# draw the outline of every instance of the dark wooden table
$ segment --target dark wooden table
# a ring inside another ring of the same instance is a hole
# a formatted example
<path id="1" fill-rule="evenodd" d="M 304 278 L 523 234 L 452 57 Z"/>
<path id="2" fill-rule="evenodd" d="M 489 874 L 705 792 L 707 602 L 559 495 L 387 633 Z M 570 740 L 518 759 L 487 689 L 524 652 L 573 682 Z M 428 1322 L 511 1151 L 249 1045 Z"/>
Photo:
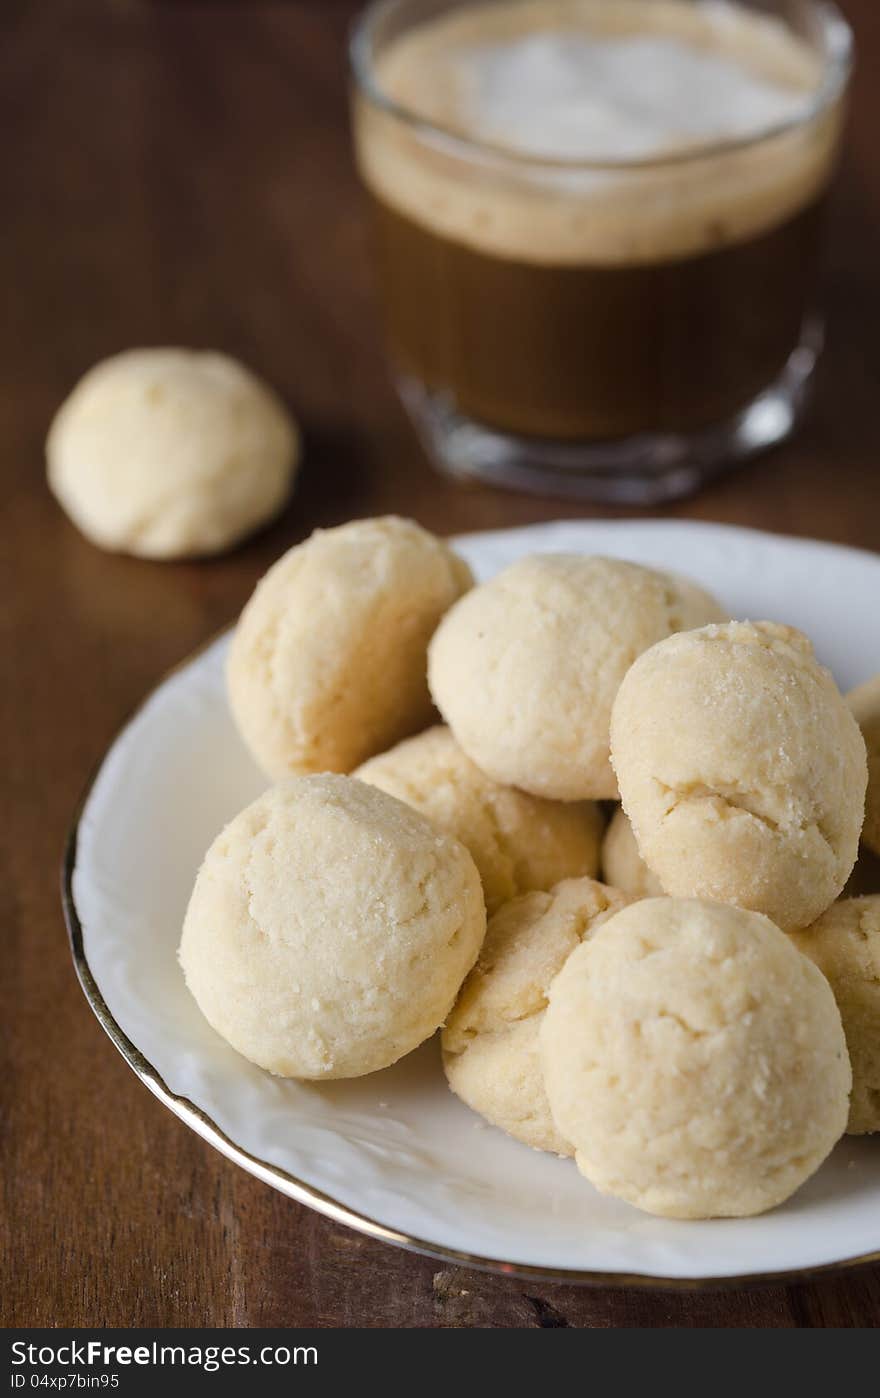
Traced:
<path id="1" fill-rule="evenodd" d="M 56 876 L 66 828 L 87 773 L 134 704 L 164 671 L 236 614 L 269 561 L 316 526 L 393 509 L 444 533 L 599 511 L 451 485 L 429 470 L 388 384 L 372 303 L 364 221 L 348 150 L 343 45 L 354 5 L 338 0 L 278 4 L 129 0 L 5 0 L 0 21 L 3 315 L 0 319 L 0 448 L 3 496 L 0 597 L 5 675 L 0 701 L 4 785 L 0 994 L 0 1323 L 37 1325 L 700 1326 L 872 1325 L 880 1314 L 880 1271 L 860 1271 L 807 1284 L 692 1294 L 527 1284 L 454 1269 L 371 1242 L 299 1207 L 226 1162 L 152 1099 L 111 1048 L 76 986 L 62 925 Z M 226 559 L 202 564 L 154 565 L 107 555 L 89 546 L 65 520 L 44 487 L 42 441 L 53 410 L 84 368 L 108 353 L 139 343 L 209 344 L 241 356 L 278 385 L 306 425 L 307 465 L 291 508 L 271 530 Z M 880 9 L 874 0 L 847 0 L 862 50 L 848 154 L 836 210 L 830 273 L 831 345 L 813 418 L 796 442 L 716 484 L 672 513 L 834 539 L 880 550 L 880 377 L 878 371 L 880 200 Z"/>

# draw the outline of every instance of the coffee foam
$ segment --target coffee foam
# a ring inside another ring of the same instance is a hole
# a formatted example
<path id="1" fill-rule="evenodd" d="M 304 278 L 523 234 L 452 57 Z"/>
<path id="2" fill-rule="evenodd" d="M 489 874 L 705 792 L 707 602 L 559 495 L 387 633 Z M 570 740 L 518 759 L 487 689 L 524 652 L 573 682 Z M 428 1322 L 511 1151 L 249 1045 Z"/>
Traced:
<path id="1" fill-rule="evenodd" d="M 721 52 L 688 46 L 675 38 L 662 36 L 603 37 L 551 31 L 449 54 L 461 100 L 456 124 L 474 138 L 526 154 L 553 159 L 616 160 L 646 159 L 721 140 L 743 139 L 807 114 L 812 93 L 771 83 Z"/>
<path id="2" fill-rule="evenodd" d="M 459 9 L 409 31 L 390 45 L 376 66 L 379 85 L 396 103 L 436 126 L 478 144 L 469 156 L 457 151 L 453 141 L 414 130 L 361 100 L 358 125 L 359 160 L 368 183 L 380 198 L 434 231 L 493 254 L 543 262 L 623 264 L 684 256 L 742 240 L 783 222 L 818 195 L 829 175 L 839 124 L 836 111 L 806 121 L 820 81 L 820 63 L 810 48 L 778 22 L 722 0 L 696 5 L 686 0 L 510 0 L 505 5 L 479 4 Z M 535 161 L 664 161 L 691 153 L 687 159 L 640 169 L 555 168 Z M 775 126 L 804 118 L 803 126 L 752 145 L 700 155 L 700 148 L 757 137 Z"/>

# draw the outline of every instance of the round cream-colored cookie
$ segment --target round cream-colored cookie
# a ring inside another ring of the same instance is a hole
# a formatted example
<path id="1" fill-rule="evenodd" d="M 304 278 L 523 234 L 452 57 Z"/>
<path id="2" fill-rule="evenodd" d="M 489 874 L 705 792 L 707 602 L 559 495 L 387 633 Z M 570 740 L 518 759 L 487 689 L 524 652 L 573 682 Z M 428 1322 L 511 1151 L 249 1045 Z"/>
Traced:
<path id="1" fill-rule="evenodd" d="M 552 891 L 528 893 L 502 906 L 489 921 L 486 938 L 476 965 L 465 982 L 442 1035 L 444 1069 L 451 1089 L 470 1107 L 515 1138 L 535 1148 L 570 1156 L 572 1148 L 553 1122 L 544 1088 L 539 1052 L 539 1032 L 551 983 L 573 950 L 628 901 L 622 894 L 587 877 L 560 882 Z"/>
<path id="2" fill-rule="evenodd" d="M 862 840 L 875 854 L 880 855 L 880 675 L 852 691 L 846 698 L 861 729 L 867 749 L 869 775 L 864 826 L 862 832 Z"/>
<path id="3" fill-rule="evenodd" d="M 848 1129 L 851 1134 L 880 1133 L 880 895 L 838 900 L 812 927 L 793 935 L 794 942 L 818 967 L 829 981 L 841 1014 L 853 1071 L 853 1082 Z"/>
<path id="4" fill-rule="evenodd" d="M 348 772 L 369 757 L 429 724 L 433 712 L 427 685 L 427 644 L 443 613 L 472 584 L 470 569 L 445 544 L 410 520 L 389 517 L 355 522 L 315 534 L 285 554 L 265 575 L 240 617 L 229 653 L 227 676 L 230 704 L 242 737 L 270 778 L 321 770 Z"/>
<path id="5" fill-rule="evenodd" d="M 467 755 L 493 779 L 550 799 L 573 800 L 616 796 L 616 784 L 609 760 L 609 717 L 616 689 L 635 657 L 670 632 L 720 618 L 715 601 L 692 583 L 682 590 L 675 578 L 620 560 L 561 554 L 525 557 L 467 595 L 448 613 L 431 643 L 429 659 L 430 686 L 435 702 Z"/>
<path id="6" fill-rule="evenodd" d="M 637 901 L 605 922 L 593 938 L 573 952 L 552 985 L 540 1045 L 546 1091 L 557 1128 L 574 1145 L 578 1168 L 595 1187 L 650 1213 L 677 1219 L 756 1215 L 783 1202 L 819 1167 L 846 1128 L 851 1072 L 840 1015 L 826 979 L 771 921 L 759 914 L 717 903 L 663 898 Z"/>
<path id="7" fill-rule="evenodd" d="M 363 764 L 354 775 L 415 807 L 467 847 L 479 869 L 489 912 L 523 892 L 549 888 L 564 878 L 597 874 L 602 816 L 593 802 L 549 802 L 492 781 L 463 752 L 447 727 L 436 726 Z"/>
<path id="8" fill-rule="evenodd" d="M 386 1067 L 429 1037 L 446 1018 L 485 934 L 485 911 L 478 873 L 466 849 L 400 801 L 350 778 L 327 774 L 299 778 L 270 789 L 239 814 L 214 841 L 199 871 L 184 922 L 180 958 L 187 985 L 211 1026 L 247 1059 L 278 1075 L 308 1079 L 355 1077 Z"/>
<path id="9" fill-rule="evenodd" d="M 84 376 L 56 414 L 47 439 L 48 482 L 60 503 L 83 534 L 100 547 L 155 559 L 208 555 L 225 550 L 277 514 L 289 494 L 299 456 L 299 435 L 296 425 L 276 394 L 241 364 L 221 354 L 173 348 L 132 349 L 99 363 Z"/>
<path id="10" fill-rule="evenodd" d="M 632 827 L 622 807 L 617 807 L 604 835 L 601 856 L 602 877 L 608 883 L 634 898 L 660 896 L 664 891 L 657 876 L 650 870 L 641 857 Z"/>
<path id="11" fill-rule="evenodd" d="M 642 857 L 670 895 L 710 898 L 763 912 L 786 930 L 808 926 L 838 897 L 855 863 L 867 781 L 865 746 L 857 726 L 830 673 L 817 663 L 810 642 L 798 631 L 771 622 L 715 625 L 666 639 L 638 658 L 619 688 L 611 721 L 612 754 L 624 807 L 632 823 Z"/>

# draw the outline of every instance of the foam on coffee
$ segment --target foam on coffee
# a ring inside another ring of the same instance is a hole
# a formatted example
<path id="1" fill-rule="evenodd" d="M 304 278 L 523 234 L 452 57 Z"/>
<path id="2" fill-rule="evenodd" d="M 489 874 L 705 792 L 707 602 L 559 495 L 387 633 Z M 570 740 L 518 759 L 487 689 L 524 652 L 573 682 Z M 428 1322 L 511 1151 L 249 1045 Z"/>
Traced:
<path id="1" fill-rule="evenodd" d="M 810 90 L 780 85 L 752 72 L 724 52 L 684 44 L 674 37 L 661 35 L 595 36 L 553 30 L 441 53 L 436 64 L 449 63 L 449 82 L 458 90 L 458 110 L 452 114 L 454 124 L 473 137 L 520 153 L 553 159 L 618 160 L 648 159 L 719 140 L 744 139 L 804 115 L 810 100 Z"/>
<path id="2" fill-rule="evenodd" d="M 723 0 L 615 0 L 512 0 L 457 8 L 402 35 L 379 56 L 378 84 L 395 103 L 448 134 L 429 136 L 361 103 L 358 151 L 365 178 L 377 196 L 432 231 L 491 254 L 539 262 L 629 264 L 691 255 L 749 238 L 786 220 L 817 197 L 827 178 L 837 136 L 838 114 L 830 110 L 808 120 L 820 80 L 820 62 L 809 46 L 777 21 Z M 800 119 L 800 125 L 752 144 L 743 143 Z"/>

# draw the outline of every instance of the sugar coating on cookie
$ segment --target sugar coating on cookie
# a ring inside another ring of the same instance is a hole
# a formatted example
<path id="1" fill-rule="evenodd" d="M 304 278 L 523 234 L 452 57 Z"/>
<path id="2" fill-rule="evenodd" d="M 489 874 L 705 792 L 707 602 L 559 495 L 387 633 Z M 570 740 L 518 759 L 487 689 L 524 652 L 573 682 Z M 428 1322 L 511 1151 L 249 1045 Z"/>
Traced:
<path id="1" fill-rule="evenodd" d="M 540 796 L 563 800 L 615 797 L 617 788 L 609 760 L 609 718 L 616 689 L 635 657 L 669 633 L 722 618 L 717 602 L 691 582 L 682 587 L 675 577 L 615 559 L 561 554 L 529 556 L 510 566 L 461 600 L 447 615 L 431 643 L 429 659 L 430 688 L 437 705 L 467 755 L 492 778 Z"/>
<path id="2" fill-rule="evenodd" d="M 611 724 L 612 754 L 624 807 L 632 823 L 641 854 L 668 894 L 716 899 L 764 913 L 787 930 L 809 925 L 838 897 L 854 865 L 863 817 L 867 771 L 863 738 L 830 673 L 817 663 L 809 640 L 795 629 L 769 622 L 714 625 L 666 639 L 641 656 L 626 675 L 615 700 Z"/>
<path id="3" fill-rule="evenodd" d="M 841 1015 L 852 1066 L 853 1083 L 847 1131 L 852 1134 L 880 1133 L 880 895 L 838 900 L 812 927 L 792 936 L 797 947 L 814 962 L 830 983 Z"/>
<path id="4" fill-rule="evenodd" d="M 622 807 L 617 807 L 604 835 L 601 854 L 601 870 L 604 881 L 634 898 L 652 897 L 662 895 L 664 891 L 658 877 L 650 870 L 641 857 L 632 827 Z"/>
<path id="5" fill-rule="evenodd" d="M 402 802 L 350 778 L 329 774 L 299 778 L 269 790 L 244 810 L 215 839 L 199 871 L 184 922 L 179 954 L 186 982 L 206 1019 L 242 1056 L 277 1075 L 308 1079 L 352 1078 L 386 1067 L 429 1037 L 445 1019 L 484 938 L 485 910 L 479 877 L 468 851 Z"/>
<path id="6" fill-rule="evenodd" d="M 319 771 L 349 772 L 369 757 L 429 724 L 433 712 L 427 685 L 427 645 L 441 617 L 473 581 L 468 566 L 442 542 L 412 521 L 390 517 L 359 521 L 315 534 L 285 554 L 266 574 L 243 611 L 234 634 L 227 664 L 228 695 L 239 732 L 270 778 Z"/>
<path id="7" fill-rule="evenodd" d="M 557 1127 L 574 1144 L 578 1168 L 601 1192 L 614 1195 L 649 1213 L 672 1218 L 736 1217 L 757 1214 L 782 1203 L 818 1168 L 846 1127 L 851 1073 L 840 1015 L 828 982 L 787 936 L 762 915 L 715 903 L 664 898 L 637 901 L 605 922 L 593 938 L 573 952 L 553 983 L 541 1031 L 541 1054 L 546 1090 Z"/>
<path id="8" fill-rule="evenodd" d="M 572 1148 L 553 1121 L 544 1089 L 538 1038 L 550 985 L 572 952 L 628 900 L 622 894 L 586 877 L 562 881 L 552 891 L 526 894 L 501 907 L 489 921 L 486 938 L 476 965 L 465 982 L 442 1035 L 444 1069 L 451 1089 L 470 1107 L 515 1138 L 535 1148 L 570 1156 Z"/>
<path id="9" fill-rule="evenodd" d="M 46 444 L 49 484 L 65 511 L 85 536 L 102 548 L 157 559 L 205 555 L 224 551 L 278 513 L 289 493 L 299 458 L 299 432 L 277 394 L 241 364 L 221 354 L 172 348 L 130 350 L 99 363 L 83 377 L 55 415 Z"/>
<path id="10" fill-rule="evenodd" d="M 481 875 L 488 911 L 526 891 L 550 888 L 564 878 L 597 874 L 602 817 L 594 802 L 553 803 L 492 781 L 466 756 L 447 727 L 436 726 L 361 765 L 353 774 L 411 805 L 469 848 Z"/>
<path id="11" fill-rule="evenodd" d="M 847 701 L 861 729 L 867 749 L 869 775 L 862 840 L 874 853 L 880 855 L 880 674 L 853 691 L 847 697 Z"/>

